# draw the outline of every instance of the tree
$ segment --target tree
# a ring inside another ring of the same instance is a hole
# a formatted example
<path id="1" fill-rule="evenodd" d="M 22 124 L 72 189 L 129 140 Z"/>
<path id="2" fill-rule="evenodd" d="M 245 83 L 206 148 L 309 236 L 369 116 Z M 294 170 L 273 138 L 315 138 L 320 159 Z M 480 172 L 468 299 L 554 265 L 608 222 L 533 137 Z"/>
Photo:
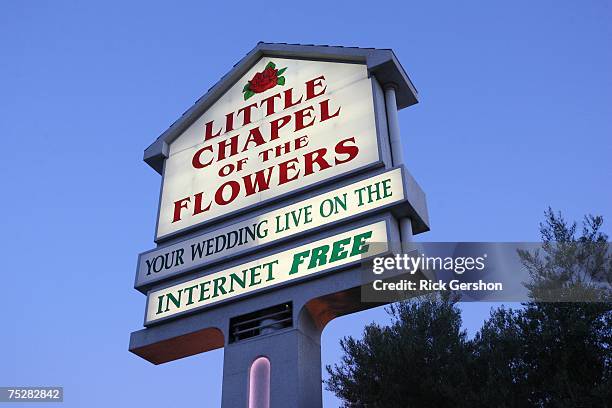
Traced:
<path id="1" fill-rule="evenodd" d="M 342 399 L 345 407 L 462 407 L 608 407 L 612 398 L 612 308 L 610 286 L 612 282 L 612 258 L 609 251 L 607 235 L 600 231 L 603 221 L 601 217 L 585 216 L 581 235 L 577 236 L 575 223 L 570 224 L 549 208 L 545 213 L 545 221 L 540 227 L 542 251 L 518 252 L 532 279 L 525 284 L 529 290 L 531 300 L 515 310 L 502 307 L 494 310 L 473 339 L 469 340 L 461 329 L 461 315 L 452 297 L 448 294 L 403 302 L 389 307 L 393 320 L 389 328 L 373 324 L 366 327 L 362 340 L 346 337 L 341 343 L 345 354 L 341 363 L 327 369 L 330 376 L 326 382 L 329 389 Z"/>
<path id="2" fill-rule="evenodd" d="M 612 309 L 610 285 L 612 281 L 612 257 L 609 252 L 607 235 L 600 231 L 603 221 L 602 217 L 586 216 L 583 222 L 582 235 L 576 236 L 576 223 L 568 224 L 560 213 L 556 214 L 549 208 L 545 213 L 545 222 L 540 225 L 543 253 L 518 253 L 523 263 L 530 273 L 532 282 L 526 283 L 532 300 L 524 305 L 524 309 L 516 312 L 516 325 L 522 346 L 520 355 L 524 374 L 520 379 L 519 385 L 529 392 L 529 400 L 534 406 L 549 407 L 578 407 L 607 406 L 612 399 Z"/>
<path id="3" fill-rule="evenodd" d="M 453 299 L 447 294 L 443 296 L 427 295 L 418 301 L 406 301 L 389 306 L 387 310 L 392 317 L 392 325 L 383 327 L 373 323 L 366 327 L 361 340 L 347 337 L 340 341 L 344 354 L 341 364 L 326 367 L 330 376 L 326 383 L 328 388 L 343 400 L 345 407 L 357 408 L 430 407 L 458 406 L 455 397 L 464 390 L 470 351 L 465 331 L 461 331 L 461 315 Z"/>
<path id="4" fill-rule="evenodd" d="M 471 407 L 520 407 L 527 406 L 528 394 L 526 387 L 520 386 L 520 379 L 525 377 L 526 368 L 521 358 L 523 347 L 518 322 L 522 319 L 517 311 L 502 307 L 491 311 L 490 317 L 471 341 L 473 353 L 470 363 L 471 381 Z"/>
<path id="5" fill-rule="evenodd" d="M 549 207 L 545 214 L 545 222 L 540 224 L 540 233 L 542 240 L 542 251 L 537 250 L 532 253 L 525 251 L 519 251 L 519 256 L 524 266 L 530 273 L 531 281 L 525 283 L 533 302 L 551 302 L 555 303 L 572 302 L 609 302 L 612 294 L 610 289 L 612 282 L 612 257 L 609 252 L 608 236 L 600 231 L 603 221 L 602 217 L 589 215 L 584 218 L 581 236 L 576 237 L 576 223 L 568 224 L 560 213 L 556 214 Z"/>

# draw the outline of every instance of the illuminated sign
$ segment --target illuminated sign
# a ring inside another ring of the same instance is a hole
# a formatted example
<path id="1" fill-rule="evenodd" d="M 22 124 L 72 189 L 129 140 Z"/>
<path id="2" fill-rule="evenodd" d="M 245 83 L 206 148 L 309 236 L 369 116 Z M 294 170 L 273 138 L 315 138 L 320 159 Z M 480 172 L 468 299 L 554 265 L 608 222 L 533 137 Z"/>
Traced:
<path id="1" fill-rule="evenodd" d="M 388 248 L 387 224 L 384 220 L 379 222 L 322 239 L 233 267 L 193 279 L 186 282 L 150 292 L 147 297 L 145 324 L 150 324 L 154 322 L 193 310 L 200 309 L 244 295 L 252 293 L 268 288 L 281 286 L 338 267 L 353 263 L 386 252 Z"/>
<path id="2" fill-rule="evenodd" d="M 214 219 L 261 203 L 314 184 L 380 162 L 380 157 L 375 122 L 371 80 L 368 76 L 366 65 L 358 64 L 263 57 L 179 136 L 169 144 L 168 155 L 165 161 L 156 237 L 162 238 Z"/>
<path id="3" fill-rule="evenodd" d="M 155 231 L 155 248 L 139 254 L 134 287 L 146 296 L 144 328 L 131 333 L 129 350 L 156 365 L 228 346 L 224 353 L 222 407 L 250 406 L 321 407 L 321 335 L 324 328 L 334 318 L 388 302 L 364 298 L 363 291 L 371 286 L 373 262 L 378 257 L 394 256 L 416 234 L 429 230 L 425 193 L 404 166 L 397 111 L 418 103 L 417 91 L 391 49 L 259 43 L 144 150 L 144 161 L 162 176 Z"/>
<path id="4" fill-rule="evenodd" d="M 162 247 L 140 254 L 138 262 L 135 287 L 140 287 L 178 274 L 183 273 L 249 249 L 263 245 L 343 219 L 388 205 L 403 201 L 405 197 L 404 186 L 401 169 L 397 168 L 386 172 L 284 207 L 178 243 Z"/>

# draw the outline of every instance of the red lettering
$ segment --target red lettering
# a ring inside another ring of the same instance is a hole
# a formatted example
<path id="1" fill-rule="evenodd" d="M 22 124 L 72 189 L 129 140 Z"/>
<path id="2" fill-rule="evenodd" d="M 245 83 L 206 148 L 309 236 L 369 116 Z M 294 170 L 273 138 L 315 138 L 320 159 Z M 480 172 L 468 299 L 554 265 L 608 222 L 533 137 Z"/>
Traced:
<path id="1" fill-rule="evenodd" d="M 291 119 L 291 117 L 292 116 L 288 115 L 271 121 L 270 126 L 271 126 L 270 137 L 271 140 L 275 140 L 279 138 L 279 130 L 287 124 Z"/>
<path id="2" fill-rule="evenodd" d="M 295 150 L 299 149 L 308 145 L 309 141 L 309 139 L 307 135 L 305 135 L 295 139 Z"/>
<path id="3" fill-rule="evenodd" d="M 231 157 L 238 154 L 238 134 L 227 139 L 221 140 L 218 144 L 218 156 L 217 160 L 219 161 L 223 160 L 228 157 Z M 226 154 L 227 147 L 229 147 L 229 154 Z"/>
<path id="4" fill-rule="evenodd" d="M 240 109 L 238 112 L 239 114 L 242 113 L 243 115 L 243 120 L 242 125 L 245 126 L 251 123 L 252 119 L 251 118 L 251 113 L 253 108 L 257 107 L 257 103 L 253 103 Z"/>
<path id="5" fill-rule="evenodd" d="M 311 112 L 315 110 L 313 106 L 308 107 L 304 108 L 295 112 L 295 132 L 296 132 L 305 128 L 311 126 L 315 123 L 315 118 L 313 117 Z M 304 123 L 304 118 L 307 117 L 313 119 L 308 123 Z"/>
<path id="6" fill-rule="evenodd" d="M 331 167 L 331 164 L 326 161 L 324 157 L 327 151 L 325 147 L 311 152 L 304 154 L 305 161 L 304 170 L 304 177 L 314 173 L 314 164 L 316 163 L 319 167 L 319 171 L 324 170 Z"/>
<path id="7" fill-rule="evenodd" d="M 210 145 L 202 148 L 197 151 L 194 155 L 192 159 L 192 164 L 194 168 L 200 169 L 206 167 L 212 163 L 213 162 L 213 158 L 211 156 L 211 158 L 208 162 L 204 163 L 201 160 L 201 156 L 205 151 L 209 151 L 213 154 L 213 149 Z"/>
<path id="8" fill-rule="evenodd" d="M 238 195 L 240 191 L 240 185 L 237 181 L 233 180 L 229 180 L 220 186 L 217 190 L 215 194 L 215 202 L 220 205 L 225 205 L 232 202 Z M 223 194 L 224 189 L 228 186 L 231 188 L 231 194 L 229 199 L 224 199 Z"/>
<path id="9" fill-rule="evenodd" d="M 270 168 L 260 170 L 254 173 L 254 181 L 253 178 L 253 174 L 247 175 L 243 177 L 245 188 L 245 193 L 247 197 L 258 192 L 264 191 L 269 189 L 269 185 L 272 173 L 273 167 L 268 167 Z M 267 178 L 265 173 L 267 170 Z"/>
<path id="10" fill-rule="evenodd" d="M 279 186 L 286 183 L 297 179 L 299 175 L 300 171 L 298 169 L 296 172 L 296 167 L 295 163 L 299 162 L 299 158 L 294 158 L 279 164 L 279 171 L 280 169 L 279 178 Z M 292 176 L 288 176 L 289 170 L 295 171 L 295 174 Z"/>
<path id="11" fill-rule="evenodd" d="M 275 98 L 281 98 L 281 95 L 282 94 L 278 93 L 263 99 L 260 104 L 260 106 L 264 106 L 264 102 L 266 105 L 266 117 L 271 115 L 275 113 Z"/>
<path id="12" fill-rule="evenodd" d="M 284 91 L 284 110 L 286 110 L 301 103 L 302 101 L 302 96 L 300 96 L 299 100 L 295 101 L 293 101 L 292 96 L 293 87 Z"/>
<path id="13" fill-rule="evenodd" d="M 359 151 L 359 147 L 355 145 L 355 138 L 351 137 L 343 140 L 338 143 L 335 147 L 335 153 L 339 155 L 347 155 L 348 157 L 344 159 L 335 158 L 335 163 L 336 165 L 345 163 L 350 161 L 354 159 L 358 155 Z M 347 145 L 350 141 L 354 145 Z"/>
<path id="14" fill-rule="evenodd" d="M 181 213 L 182 209 L 186 209 L 188 204 L 190 201 L 190 197 L 188 197 L 174 202 L 174 214 L 172 223 L 176 222 L 181 220 Z"/>
<path id="15" fill-rule="evenodd" d="M 209 202 L 207 207 L 206 208 L 202 208 L 203 192 L 198 193 L 194 195 L 195 198 L 193 215 L 196 215 L 209 210 L 211 207 L 212 202 Z"/>
<path id="16" fill-rule="evenodd" d="M 233 120 L 234 116 L 234 112 L 232 112 L 227 114 L 226 115 L 226 124 L 225 133 L 230 132 L 233 130 L 234 130 L 234 125 Z"/>
<path id="17" fill-rule="evenodd" d="M 325 78 L 323 75 L 306 82 L 306 101 L 321 95 L 325 93 L 326 89 L 326 85 L 318 94 L 315 88 L 323 86 L 323 81 Z"/>
<path id="18" fill-rule="evenodd" d="M 243 147 L 242 152 L 243 152 L 249 149 L 249 144 L 253 141 L 257 147 L 266 143 L 260 130 L 258 126 L 250 131 L 249 135 L 246 140 Z"/>
<path id="19" fill-rule="evenodd" d="M 321 117 L 320 122 L 323 122 L 327 120 L 338 116 L 341 108 L 339 107 L 335 113 L 331 115 L 329 113 L 329 104 L 330 98 L 320 102 Z"/>
<path id="20" fill-rule="evenodd" d="M 217 133 L 213 135 L 213 125 L 214 121 L 211 121 L 205 124 L 205 134 L 204 141 L 207 141 L 213 138 L 218 137 L 221 133 L 221 129 L 219 129 Z"/>

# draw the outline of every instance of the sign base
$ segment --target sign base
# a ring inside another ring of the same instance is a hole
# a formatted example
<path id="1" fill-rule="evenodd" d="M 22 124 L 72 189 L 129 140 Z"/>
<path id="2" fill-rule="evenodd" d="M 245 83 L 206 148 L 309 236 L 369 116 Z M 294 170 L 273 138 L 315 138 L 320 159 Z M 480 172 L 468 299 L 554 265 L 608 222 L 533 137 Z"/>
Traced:
<path id="1" fill-rule="evenodd" d="M 222 401 L 222 408 L 239 407 L 245 406 L 245 401 L 249 401 L 249 375 L 253 362 L 263 356 L 270 361 L 270 407 L 318 408 L 322 406 L 321 348 L 320 344 L 321 332 L 306 309 L 303 309 L 293 327 L 280 330 L 241 341 L 225 346 L 224 355 Z"/>

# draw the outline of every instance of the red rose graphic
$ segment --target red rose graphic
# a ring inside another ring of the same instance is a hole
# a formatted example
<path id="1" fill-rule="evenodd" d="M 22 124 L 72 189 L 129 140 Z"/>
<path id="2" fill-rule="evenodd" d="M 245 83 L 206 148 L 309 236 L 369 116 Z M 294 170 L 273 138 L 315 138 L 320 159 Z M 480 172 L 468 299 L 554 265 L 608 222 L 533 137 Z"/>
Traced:
<path id="1" fill-rule="evenodd" d="M 285 78 L 281 75 L 285 72 L 286 68 L 276 69 L 274 62 L 270 61 L 266 66 L 264 70 L 255 74 L 251 80 L 247 82 L 243 89 L 244 97 L 245 101 L 254 95 L 263 92 L 276 86 L 277 85 L 285 85 Z"/>
<path id="2" fill-rule="evenodd" d="M 256 93 L 260 93 L 273 87 L 277 85 L 277 74 L 278 70 L 273 68 L 269 67 L 262 72 L 256 73 L 252 80 L 251 79 L 249 88 Z"/>

